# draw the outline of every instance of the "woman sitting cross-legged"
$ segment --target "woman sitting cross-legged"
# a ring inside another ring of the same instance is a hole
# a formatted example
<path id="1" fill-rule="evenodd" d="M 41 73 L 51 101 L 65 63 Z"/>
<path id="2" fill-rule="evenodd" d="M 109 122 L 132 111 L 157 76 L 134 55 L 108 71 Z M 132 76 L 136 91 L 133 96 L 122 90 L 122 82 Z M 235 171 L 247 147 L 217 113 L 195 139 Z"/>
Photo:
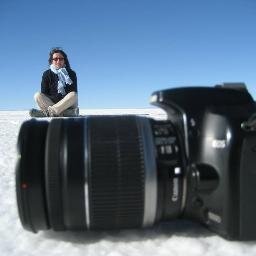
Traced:
<path id="1" fill-rule="evenodd" d="M 40 109 L 41 110 L 33 109 L 30 110 L 30 116 L 35 117 L 42 117 L 47 116 L 51 117 L 66 116 L 78 116 L 79 112 L 78 106 L 77 85 L 77 79 L 76 74 L 71 68 L 66 53 L 62 50 L 58 48 L 54 48 L 54 49 L 50 51 L 49 58 L 49 62 L 50 68 L 43 73 L 41 85 L 41 92 L 35 93 L 34 98 Z"/>

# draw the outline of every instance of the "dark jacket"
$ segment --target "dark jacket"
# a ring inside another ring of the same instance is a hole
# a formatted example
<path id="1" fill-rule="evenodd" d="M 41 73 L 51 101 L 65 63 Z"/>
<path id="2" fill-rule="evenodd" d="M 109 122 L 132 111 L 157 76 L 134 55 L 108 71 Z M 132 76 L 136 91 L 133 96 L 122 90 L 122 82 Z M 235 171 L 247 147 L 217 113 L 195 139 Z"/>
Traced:
<path id="1" fill-rule="evenodd" d="M 58 75 L 53 72 L 49 69 L 43 73 L 41 85 L 41 93 L 43 93 L 47 95 L 54 103 L 56 103 L 61 100 L 64 96 L 62 94 L 58 93 Z M 77 79 L 76 74 L 73 70 L 69 69 L 67 69 L 67 71 L 70 77 L 73 82 L 71 85 L 67 84 L 66 83 L 65 90 L 67 94 L 73 91 L 77 92 Z"/>

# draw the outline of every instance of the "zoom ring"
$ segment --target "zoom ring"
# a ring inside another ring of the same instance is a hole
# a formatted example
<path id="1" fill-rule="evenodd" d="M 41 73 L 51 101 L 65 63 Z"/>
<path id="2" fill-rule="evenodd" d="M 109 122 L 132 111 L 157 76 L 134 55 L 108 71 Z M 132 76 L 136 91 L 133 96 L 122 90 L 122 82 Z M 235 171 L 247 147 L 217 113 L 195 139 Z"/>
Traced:
<path id="1" fill-rule="evenodd" d="M 91 117 L 88 123 L 89 131 L 88 131 L 90 158 L 89 165 L 89 187 L 90 209 L 90 220 L 92 229 L 107 229 L 130 228 L 141 227 L 143 219 L 144 209 L 144 161 L 142 143 L 139 135 L 135 117 L 131 116 L 121 116 L 119 117 Z"/>

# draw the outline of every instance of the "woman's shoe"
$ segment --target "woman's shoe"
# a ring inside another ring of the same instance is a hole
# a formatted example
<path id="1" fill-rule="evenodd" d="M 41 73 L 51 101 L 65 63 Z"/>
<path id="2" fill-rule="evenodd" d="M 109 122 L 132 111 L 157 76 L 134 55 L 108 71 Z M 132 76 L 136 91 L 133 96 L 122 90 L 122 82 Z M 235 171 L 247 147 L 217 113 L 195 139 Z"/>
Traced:
<path id="1" fill-rule="evenodd" d="M 62 114 L 63 117 L 75 117 L 79 116 L 79 108 L 75 107 L 77 108 L 69 108 L 63 111 Z"/>
<path id="2" fill-rule="evenodd" d="M 31 110 L 30 108 L 29 115 L 32 117 L 48 117 L 48 113 L 49 112 L 40 110 L 33 108 Z"/>

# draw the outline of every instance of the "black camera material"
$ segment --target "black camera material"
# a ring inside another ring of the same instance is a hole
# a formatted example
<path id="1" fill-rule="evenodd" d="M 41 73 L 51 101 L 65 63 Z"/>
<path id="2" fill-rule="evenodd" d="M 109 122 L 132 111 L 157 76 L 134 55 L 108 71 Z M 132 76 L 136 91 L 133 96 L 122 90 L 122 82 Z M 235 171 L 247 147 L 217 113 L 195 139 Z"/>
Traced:
<path id="1" fill-rule="evenodd" d="M 33 232 L 49 229 L 58 230 L 100 230 L 147 227 L 161 221 L 170 221 L 177 218 L 185 218 L 198 221 L 223 237 L 234 240 L 256 240 L 256 234 L 256 149 L 256 109 L 255 102 L 243 84 L 224 84 L 213 87 L 187 87 L 170 89 L 154 92 L 151 97 L 151 103 L 165 110 L 168 116 L 167 120 L 155 120 L 151 118 L 133 115 L 95 116 L 72 118 L 57 118 L 49 121 L 29 120 L 22 124 L 18 139 L 18 153 L 16 171 L 16 189 L 19 217 L 24 228 Z"/>

